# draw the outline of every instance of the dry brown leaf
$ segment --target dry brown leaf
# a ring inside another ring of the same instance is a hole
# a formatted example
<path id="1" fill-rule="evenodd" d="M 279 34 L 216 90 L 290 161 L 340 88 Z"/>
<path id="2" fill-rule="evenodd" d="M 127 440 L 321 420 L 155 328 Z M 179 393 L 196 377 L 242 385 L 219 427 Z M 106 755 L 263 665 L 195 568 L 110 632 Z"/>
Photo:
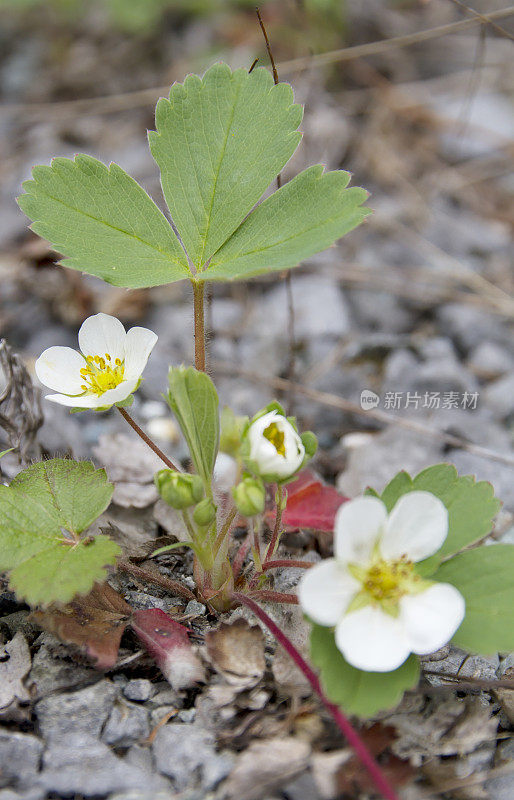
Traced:
<path id="1" fill-rule="evenodd" d="M 260 800 L 277 787 L 285 785 L 307 768 L 311 750 L 308 744 L 301 740 L 290 737 L 286 739 L 280 738 L 275 738 L 253 742 L 239 757 L 224 787 L 226 795 L 230 800 Z"/>
<path id="2" fill-rule="evenodd" d="M 5 709 L 16 700 L 27 702 L 30 698 L 28 691 L 24 685 L 23 680 L 31 668 L 31 659 L 29 647 L 22 633 L 18 631 L 11 641 L 0 649 L 0 710 Z"/>
<path id="3" fill-rule="evenodd" d="M 264 651 L 265 645 L 264 634 L 259 626 L 252 626 L 242 617 L 229 624 L 222 623 L 217 629 L 206 634 L 205 638 L 208 657 L 216 671 L 220 673 L 230 685 L 237 687 L 241 690 L 248 689 L 256 685 L 262 677 L 266 668 Z"/>
<path id="4" fill-rule="evenodd" d="M 107 669 L 115 665 L 122 635 L 128 622 L 132 609 L 116 591 L 108 583 L 97 583 L 87 596 L 75 598 L 72 602 L 62 607 L 51 607 L 45 611 L 33 611 L 32 616 L 41 627 L 55 635 L 64 642 L 74 644 L 84 648 L 89 658 L 96 662 L 95 666 L 100 669 Z"/>

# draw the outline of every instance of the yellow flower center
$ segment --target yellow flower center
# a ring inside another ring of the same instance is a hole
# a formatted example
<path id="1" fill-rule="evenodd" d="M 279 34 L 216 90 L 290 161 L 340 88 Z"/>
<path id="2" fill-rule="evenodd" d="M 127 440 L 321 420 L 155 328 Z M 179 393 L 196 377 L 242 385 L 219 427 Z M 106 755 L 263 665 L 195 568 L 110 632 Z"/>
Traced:
<path id="1" fill-rule="evenodd" d="M 413 569 L 413 564 L 405 559 L 390 562 L 380 559 L 369 567 L 363 581 L 363 588 L 373 600 L 379 602 L 386 601 L 396 601 L 409 592 L 412 580 L 415 576 Z"/>
<path id="2" fill-rule="evenodd" d="M 348 610 L 354 610 L 368 604 L 378 605 L 386 612 L 395 616 L 399 613 L 399 601 L 405 595 L 422 591 L 426 584 L 422 577 L 415 572 L 413 563 L 405 557 L 394 561 L 386 561 L 377 553 L 371 564 L 367 566 L 349 564 L 350 573 L 361 583 L 361 589 L 352 602 Z"/>
<path id="3" fill-rule="evenodd" d="M 86 366 L 79 371 L 84 382 L 80 388 L 85 392 L 100 395 L 111 389 L 115 388 L 124 380 L 124 363 L 118 358 L 114 359 L 114 364 L 110 355 L 106 353 L 104 356 L 87 356 L 86 361 Z"/>
<path id="4" fill-rule="evenodd" d="M 270 441 L 275 448 L 278 454 L 284 457 L 286 456 L 284 440 L 284 432 L 281 431 L 275 422 L 272 422 L 263 432 L 264 437 L 269 441 Z"/>

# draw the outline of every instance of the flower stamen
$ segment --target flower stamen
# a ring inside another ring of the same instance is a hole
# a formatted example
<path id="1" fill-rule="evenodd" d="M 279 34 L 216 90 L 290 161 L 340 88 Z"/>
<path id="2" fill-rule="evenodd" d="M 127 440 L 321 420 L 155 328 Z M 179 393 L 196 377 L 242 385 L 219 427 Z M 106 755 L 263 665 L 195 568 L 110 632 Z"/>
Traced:
<path id="1" fill-rule="evenodd" d="M 111 365 L 112 359 L 109 353 L 105 353 L 103 357 L 98 355 L 94 356 L 87 356 L 86 361 L 87 366 L 80 370 L 80 374 L 84 381 L 80 388 L 86 392 L 101 395 L 107 391 L 116 388 L 124 379 L 124 363 L 118 358 L 115 359 L 115 367 Z"/>
<path id="2" fill-rule="evenodd" d="M 285 435 L 283 431 L 281 431 L 276 423 L 272 422 L 263 432 L 264 437 L 274 446 L 278 454 L 284 457 L 286 456 L 285 445 Z"/>

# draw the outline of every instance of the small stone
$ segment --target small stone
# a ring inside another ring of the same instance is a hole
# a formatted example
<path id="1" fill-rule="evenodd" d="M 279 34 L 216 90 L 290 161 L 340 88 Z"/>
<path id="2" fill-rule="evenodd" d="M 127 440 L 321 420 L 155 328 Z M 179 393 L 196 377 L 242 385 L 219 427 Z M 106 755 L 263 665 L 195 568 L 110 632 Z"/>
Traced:
<path id="1" fill-rule="evenodd" d="M 514 414 L 514 371 L 494 381 L 496 382 L 490 384 L 484 393 L 484 402 L 493 412 L 498 419 L 505 419 Z"/>
<path id="2" fill-rule="evenodd" d="M 40 782 L 48 791 L 64 795 L 104 796 L 109 793 L 130 790 L 151 791 L 154 780 L 151 772 L 131 764 L 113 754 L 109 746 L 86 734 L 71 734 L 64 740 L 54 741 L 43 756 L 43 771 L 40 776 Z"/>
<path id="3" fill-rule="evenodd" d="M 216 785 L 228 775 L 232 766 L 232 758 L 224 754 L 218 754 L 215 749 L 214 735 L 210 732 L 196 723 L 188 725 L 174 723 L 163 727 L 158 731 L 152 746 L 157 768 L 162 773 L 171 778 L 176 789 L 183 792 L 185 789 L 202 788 L 205 792 L 214 789 Z"/>
<path id="4" fill-rule="evenodd" d="M 133 701 L 144 702 L 150 699 L 155 693 L 155 688 L 151 681 L 141 678 L 139 679 L 132 679 L 123 687 L 123 693 L 126 698 Z"/>
<path id="5" fill-rule="evenodd" d="M 67 694 L 50 695 L 39 702 L 36 707 L 36 712 L 43 737 L 48 741 L 59 741 L 65 743 L 70 735 L 86 734 L 91 737 L 98 737 L 112 709 L 118 690 L 114 684 L 107 680 L 102 680 L 97 683 L 84 689 Z"/>
<path id="6" fill-rule="evenodd" d="M 183 723 L 191 723 L 195 721 L 196 715 L 196 708 L 191 708 L 189 709 L 184 709 L 179 712 L 177 716 L 179 720 Z"/>
<path id="7" fill-rule="evenodd" d="M 198 616 L 203 616 L 206 612 L 206 606 L 198 601 L 194 600 L 190 600 L 186 606 L 184 613 L 185 615 Z"/>
<path id="8" fill-rule="evenodd" d="M 508 345 L 509 333 L 496 316 L 470 306 L 458 303 L 450 303 L 438 308 L 437 315 L 442 332 L 452 337 L 460 349 L 466 353 L 474 349 L 483 341 L 494 341 Z"/>
<path id="9" fill-rule="evenodd" d="M 468 362 L 468 366 L 481 377 L 498 377 L 514 369 L 514 358 L 507 348 L 493 342 L 485 341 L 479 344 L 472 352 Z"/>
<path id="10" fill-rule="evenodd" d="M 102 733 L 101 739 L 107 744 L 117 746 L 126 747 L 138 742 L 141 742 L 148 737 L 150 733 L 150 729 L 147 710 L 141 706 L 121 701 L 114 705 Z"/>
<path id="11" fill-rule="evenodd" d="M 497 671 L 498 677 L 510 677 L 512 674 L 514 677 L 514 652 L 513 652 L 506 655 L 501 661 Z"/>
<path id="12" fill-rule="evenodd" d="M 4 730 L 0 732 L 0 785 L 6 781 L 12 781 L 15 787 L 23 789 L 28 788 L 35 782 L 43 749 L 43 744 L 40 739 L 33 735 Z"/>
<path id="13" fill-rule="evenodd" d="M 29 611 L 21 610 L 0 618 L 0 632 L 5 634 L 7 639 L 12 638 L 19 630 L 28 642 L 32 643 L 41 630 L 29 617 Z"/>
<path id="14" fill-rule="evenodd" d="M 34 684 L 37 697 L 41 698 L 61 690 L 65 690 L 87 684 L 95 684 L 98 680 L 98 672 L 91 667 L 81 666 L 75 663 L 70 659 L 67 648 L 50 634 L 44 633 L 37 639 L 42 643 L 32 660 L 32 668 L 26 681 L 27 685 Z"/>

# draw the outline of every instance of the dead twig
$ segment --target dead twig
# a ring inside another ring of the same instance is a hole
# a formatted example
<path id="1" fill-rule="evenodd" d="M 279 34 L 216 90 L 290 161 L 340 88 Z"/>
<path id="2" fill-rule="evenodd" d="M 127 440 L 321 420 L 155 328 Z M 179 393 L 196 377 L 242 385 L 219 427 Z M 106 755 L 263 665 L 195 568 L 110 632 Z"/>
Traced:
<path id="1" fill-rule="evenodd" d="M 396 425 L 431 438 L 438 439 L 451 446 L 508 466 L 514 467 L 514 456 L 504 455 L 484 447 L 467 442 L 459 437 L 413 421 L 395 417 L 377 409 L 363 410 L 358 404 L 330 393 L 319 391 L 295 382 L 294 387 L 295 392 L 304 396 L 315 402 L 350 413 L 374 419 L 386 425 Z M 245 370 L 231 364 L 223 362 L 216 362 L 212 367 L 223 374 L 236 375 L 255 383 L 267 385 L 281 391 L 286 391 L 290 382 L 286 379 L 277 376 L 271 377 Z"/>
<path id="2" fill-rule="evenodd" d="M 514 5 L 490 13 L 454 22 L 405 35 L 384 39 L 361 45 L 356 45 L 312 56 L 302 57 L 279 63 L 277 68 L 283 74 L 290 74 L 305 68 L 314 68 L 338 62 L 349 61 L 358 58 L 382 54 L 392 49 L 405 47 L 464 30 L 477 24 L 490 24 L 496 20 L 505 19 L 514 14 Z M 166 85 L 107 96 L 66 101 L 38 103 L 21 103 L 3 104 L 2 109 L 6 113 L 41 114 L 45 116 L 69 112 L 75 115 L 86 114 L 107 114 L 149 105 L 155 102 L 158 97 L 168 93 L 170 85 Z"/>

